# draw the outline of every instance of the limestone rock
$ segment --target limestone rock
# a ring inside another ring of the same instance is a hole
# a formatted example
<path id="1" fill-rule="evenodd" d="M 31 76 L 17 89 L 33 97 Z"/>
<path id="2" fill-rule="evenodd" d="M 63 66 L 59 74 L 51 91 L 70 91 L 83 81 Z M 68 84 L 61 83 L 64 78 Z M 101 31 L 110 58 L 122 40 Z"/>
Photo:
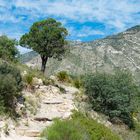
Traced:
<path id="1" fill-rule="evenodd" d="M 57 78 L 53 75 L 51 75 L 49 79 L 54 80 L 52 81 L 57 81 Z"/>
<path id="2" fill-rule="evenodd" d="M 35 77 L 33 79 L 33 85 L 39 85 L 39 86 L 43 85 L 43 83 L 42 79 L 37 79 L 39 78 Z"/>
<path id="3" fill-rule="evenodd" d="M 20 74 L 23 76 L 27 75 L 27 71 L 24 71 Z"/>
<path id="4" fill-rule="evenodd" d="M 72 94 L 79 93 L 79 90 L 77 88 L 70 86 L 66 86 L 62 84 L 58 84 L 58 86 L 64 89 L 66 93 Z"/>

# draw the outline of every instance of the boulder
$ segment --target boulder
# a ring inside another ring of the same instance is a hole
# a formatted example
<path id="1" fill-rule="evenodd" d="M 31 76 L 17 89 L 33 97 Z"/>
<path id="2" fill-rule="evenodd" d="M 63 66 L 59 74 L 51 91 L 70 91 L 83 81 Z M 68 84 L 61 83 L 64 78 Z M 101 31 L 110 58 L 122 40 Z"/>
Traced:
<path id="1" fill-rule="evenodd" d="M 66 94 L 69 93 L 67 94 L 72 94 L 79 93 L 79 90 L 76 88 L 71 86 L 67 86 L 62 84 L 58 84 L 59 89 L 60 88 L 63 88 Z"/>
<path id="2" fill-rule="evenodd" d="M 57 78 L 55 76 L 51 75 L 49 79 L 54 80 L 52 81 L 57 81 Z"/>
<path id="3" fill-rule="evenodd" d="M 27 75 L 27 71 L 24 71 L 20 74 L 23 76 Z"/>
<path id="4" fill-rule="evenodd" d="M 34 77 L 33 80 L 33 85 L 37 86 L 35 85 L 39 86 L 42 86 L 43 84 L 43 83 L 42 79 L 40 79 L 36 77 Z"/>

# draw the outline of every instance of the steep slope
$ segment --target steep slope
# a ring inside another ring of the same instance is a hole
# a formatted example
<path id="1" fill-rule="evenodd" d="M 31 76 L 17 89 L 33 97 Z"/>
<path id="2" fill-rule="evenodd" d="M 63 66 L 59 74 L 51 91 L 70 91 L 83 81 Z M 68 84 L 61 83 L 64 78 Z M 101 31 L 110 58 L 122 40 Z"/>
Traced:
<path id="1" fill-rule="evenodd" d="M 85 42 L 72 42 L 71 44 L 70 53 L 67 53 L 62 61 L 58 61 L 56 60 L 50 59 L 48 64 L 47 65 L 47 74 L 51 74 L 58 71 L 65 70 L 69 71 L 70 73 L 77 74 L 82 74 L 88 72 L 103 71 L 107 72 L 111 72 L 115 69 L 117 68 L 130 69 L 135 76 L 138 81 L 139 81 L 140 75 L 140 25 L 133 27 L 123 32 L 116 35 L 109 36 L 103 39 L 98 40 L 84 43 Z M 28 65 L 33 66 L 40 64 L 40 57 L 36 57 L 31 60 L 31 61 L 27 62 Z"/>

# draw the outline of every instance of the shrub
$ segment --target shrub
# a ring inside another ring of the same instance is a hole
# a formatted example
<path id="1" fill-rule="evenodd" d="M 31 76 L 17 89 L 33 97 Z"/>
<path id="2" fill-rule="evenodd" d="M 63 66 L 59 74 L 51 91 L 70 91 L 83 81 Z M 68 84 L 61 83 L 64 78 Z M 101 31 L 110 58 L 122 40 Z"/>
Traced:
<path id="1" fill-rule="evenodd" d="M 24 78 L 24 82 L 28 84 L 30 86 L 32 86 L 33 82 L 33 76 L 34 78 L 33 74 L 29 73 L 25 75 Z"/>
<path id="2" fill-rule="evenodd" d="M 81 81 L 79 79 L 75 79 L 74 81 L 73 79 L 73 85 L 77 88 L 79 89 L 82 85 Z"/>
<path id="3" fill-rule="evenodd" d="M 122 121 L 130 127 L 130 128 L 133 127 L 132 114 L 134 111 L 133 100 L 136 95 L 138 91 L 138 89 L 133 80 L 132 76 L 129 72 L 123 71 L 118 71 L 114 74 L 104 74 L 98 73 L 91 75 L 86 76 L 85 80 L 84 85 L 86 92 L 86 93 L 89 97 L 91 103 L 92 103 L 94 111 L 95 110 L 104 113 L 109 116 L 112 121 L 120 120 Z"/>
<path id="4" fill-rule="evenodd" d="M 16 100 L 19 96 L 18 92 L 19 93 L 21 91 L 22 87 L 22 81 L 20 73 L 17 69 L 6 63 L 2 63 L 4 64 L 0 64 L 0 112 L 1 116 L 3 114 L 7 114 L 11 116 L 15 115 L 15 110 Z"/>
<path id="5" fill-rule="evenodd" d="M 44 78 L 43 80 L 43 84 L 47 86 L 50 85 L 54 85 L 55 83 L 56 82 L 52 79 L 50 79 Z"/>
<path id="6" fill-rule="evenodd" d="M 57 74 L 58 81 L 59 80 L 63 82 L 67 82 L 70 81 L 69 76 L 66 71 L 62 71 L 58 73 Z"/>
<path id="7" fill-rule="evenodd" d="M 50 128 L 44 130 L 42 134 L 42 137 L 46 138 L 46 140 L 89 140 L 88 135 L 86 132 L 83 128 L 83 127 L 78 124 L 78 122 L 71 120 L 67 120 L 63 121 L 59 120 L 56 120 L 53 125 L 49 127 Z"/>
<path id="8" fill-rule="evenodd" d="M 9 74 L 15 79 L 17 86 L 16 86 L 19 91 L 21 91 L 22 87 L 23 87 L 22 78 L 19 70 L 15 67 L 5 62 L 3 63 L 1 63 L 0 66 L 0 73 L 1 75 L 5 75 L 5 77 L 8 73 Z"/>
<path id="9" fill-rule="evenodd" d="M 0 75 L 0 114 L 4 114 L 7 113 L 5 114 L 9 113 L 9 115 L 11 115 L 16 112 L 14 112 L 15 106 L 15 100 L 17 96 L 18 98 L 18 93 L 17 95 L 18 91 L 17 86 L 15 79 L 11 76 L 13 75 L 8 74 L 10 75 L 4 76 L 6 75 Z"/>
<path id="10" fill-rule="evenodd" d="M 83 87 L 83 75 L 77 77 L 73 77 L 73 84 L 77 89 L 78 87 L 78 89 Z"/>
<path id="11" fill-rule="evenodd" d="M 102 124 L 101 124 L 89 117 L 84 115 L 79 112 L 74 112 L 74 114 L 72 116 L 72 120 L 78 122 L 79 122 L 79 126 L 83 126 L 83 127 L 89 135 L 90 139 L 87 140 L 120 140 L 120 137 Z"/>
<path id="12" fill-rule="evenodd" d="M 58 121 L 58 120 L 54 122 L 54 124 L 47 129 L 47 128 L 44 130 L 41 136 L 45 138 L 47 140 L 120 140 L 119 136 L 118 136 L 115 134 L 109 129 L 103 125 L 98 123 L 94 120 L 88 117 L 89 116 L 84 116 L 84 115 L 78 112 L 76 112 L 72 115 L 72 119 L 70 120 Z"/>
<path id="13" fill-rule="evenodd" d="M 83 88 L 83 81 L 85 76 L 83 75 L 77 75 L 71 74 L 69 75 L 72 80 L 72 82 L 73 86 L 74 86 L 79 89 L 82 88 Z"/>

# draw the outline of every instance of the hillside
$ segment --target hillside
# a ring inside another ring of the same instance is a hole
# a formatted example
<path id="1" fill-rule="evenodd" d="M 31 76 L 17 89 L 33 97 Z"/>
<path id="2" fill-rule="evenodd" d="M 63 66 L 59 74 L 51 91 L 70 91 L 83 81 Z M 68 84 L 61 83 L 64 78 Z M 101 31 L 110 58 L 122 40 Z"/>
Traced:
<path id="1" fill-rule="evenodd" d="M 139 81 L 140 73 L 140 25 L 133 27 L 121 33 L 115 35 L 109 36 L 103 39 L 98 40 L 89 42 L 72 42 L 71 44 L 70 53 L 67 53 L 62 61 L 58 61 L 56 60 L 50 59 L 47 65 L 47 71 L 46 73 L 50 75 L 58 71 L 65 70 L 71 72 L 69 73 L 78 74 L 82 74 L 86 72 L 102 71 L 109 72 L 110 72 L 117 68 L 130 69 L 135 76 L 138 81 Z M 22 56 L 22 61 L 27 63 L 27 65 L 32 66 L 39 66 L 40 64 L 40 59 L 35 53 L 34 57 L 35 55 L 34 59 L 31 51 L 30 54 L 25 54 Z M 27 55 L 32 57 L 28 57 L 28 61 L 27 59 Z M 23 60 L 24 56 L 26 59 Z"/>
<path id="2" fill-rule="evenodd" d="M 68 50 L 61 62 L 54 59 L 49 59 L 46 71 L 47 77 L 42 74 L 42 72 L 30 68 L 40 67 L 41 62 L 40 58 L 36 52 L 30 52 L 21 56 L 20 61 L 27 64 L 29 67 L 17 62 L 16 53 L 12 61 L 6 59 L 4 54 L 0 61 L 0 79 L 1 84 L 0 89 L 0 109 L 2 113 L 0 115 L 5 115 L 0 122 L 1 127 L 0 139 L 5 140 L 15 140 L 19 139 L 26 140 L 35 140 L 41 137 L 50 140 L 49 134 L 55 134 L 55 126 L 59 136 L 59 135 L 65 138 L 69 134 L 74 134 L 70 132 L 75 132 L 82 137 L 88 140 L 96 139 L 119 140 L 138 140 L 140 135 L 139 114 L 139 86 L 137 86 L 129 74 L 122 71 L 112 74 L 117 68 L 130 69 L 138 82 L 140 75 L 139 68 L 140 38 L 140 26 L 136 26 L 116 35 L 109 36 L 103 39 L 89 42 L 78 42 L 76 41 L 70 42 L 70 53 Z M 98 73 L 88 76 L 77 76 L 86 73 L 95 72 L 100 71 L 109 73 L 111 74 L 104 74 Z M 62 70 L 69 71 L 72 75 L 65 72 L 57 72 Z M 13 115 L 16 121 L 12 120 Z M 8 54 L 12 50 L 7 50 Z M 84 139 L 78 138 L 78 140 L 86 140 Z M 5 46 L 1 49 L 5 50 Z M 68 130 L 70 133 L 67 134 Z"/>

